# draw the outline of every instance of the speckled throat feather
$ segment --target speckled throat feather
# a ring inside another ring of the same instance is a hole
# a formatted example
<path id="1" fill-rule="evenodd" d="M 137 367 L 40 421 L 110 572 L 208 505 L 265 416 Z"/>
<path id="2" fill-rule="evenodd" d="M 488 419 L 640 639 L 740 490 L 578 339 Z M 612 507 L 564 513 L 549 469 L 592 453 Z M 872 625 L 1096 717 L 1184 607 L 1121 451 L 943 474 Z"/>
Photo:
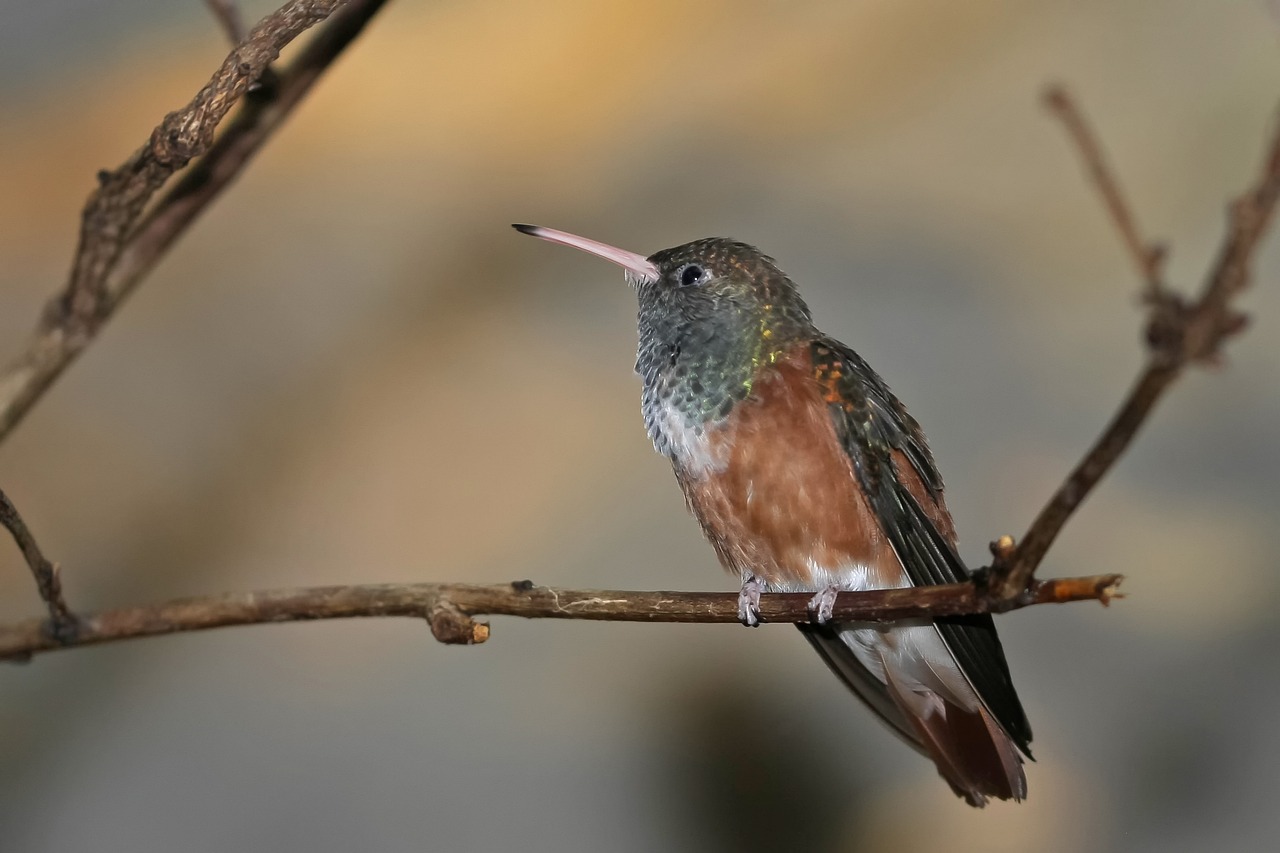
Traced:
<path id="1" fill-rule="evenodd" d="M 638 348 L 635 369 L 643 380 L 642 409 L 646 428 L 656 450 L 676 462 L 698 467 L 716 464 L 700 451 L 705 430 L 727 418 L 735 405 L 750 397 L 757 373 L 775 363 L 791 344 L 813 333 L 809 310 L 791 283 L 766 256 L 741 252 L 745 245 L 715 237 L 656 254 L 651 259 L 665 268 L 678 268 L 682 257 L 694 258 L 712 268 L 731 271 L 734 281 L 758 282 L 749 294 L 709 286 L 705 289 L 681 287 L 674 281 L 663 280 L 639 285 Z M 741 268 L 742 257 L 752 257 L 754 268 Z"/>

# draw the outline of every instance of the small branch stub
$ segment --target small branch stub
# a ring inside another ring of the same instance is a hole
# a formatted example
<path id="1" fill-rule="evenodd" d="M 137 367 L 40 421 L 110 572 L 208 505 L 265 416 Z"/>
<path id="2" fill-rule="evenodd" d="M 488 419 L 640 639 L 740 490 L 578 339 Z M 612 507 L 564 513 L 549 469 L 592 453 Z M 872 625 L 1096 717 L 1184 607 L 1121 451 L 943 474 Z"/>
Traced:
<path id="1" fill-rule="evenodd" d="M 1012 536 L 1006 534 L 1001 536 L 996 540 L 990 543 L 989 548 L 994 559 L 997 563 L 1010 561 L 1016 552 L 1016 543 Z"/>
<path id="2" fill-rule="evenodd" d="M 489 638 L 490 630 L 488 623 L 478 622 L 460 610 L 449 600 L 441 600 L 432 606 L 426 616 L 435 640 L 445 644 L 468 645 L 483 643 Z"/>

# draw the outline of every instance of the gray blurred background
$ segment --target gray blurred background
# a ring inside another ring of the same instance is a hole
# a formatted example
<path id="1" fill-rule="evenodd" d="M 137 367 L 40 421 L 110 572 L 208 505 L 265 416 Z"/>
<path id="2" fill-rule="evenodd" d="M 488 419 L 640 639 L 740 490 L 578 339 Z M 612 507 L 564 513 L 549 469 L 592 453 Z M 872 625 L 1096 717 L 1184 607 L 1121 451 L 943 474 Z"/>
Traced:
<path id="1" fill-rule="evenodd" d="M 686 513 L 666 465 L 651 452 L 638 414 L 633 299 L 615 268 L 510 232 L 513 220 L 566 228 L 644 252 L 717 233 L 759 244 L 800 282 L 824 329 L 854 346 L 880 370 L 929 431 L 970 562 L 1000 533 L 1018 534 L 1113 410 L 1141 361 L 1135 275 L 1059 127 L 1036 106 L 1043 83 L 1069 81 L 1098 127 L 1148 233 L 1172 242 L 1171 280 L 1197 286 L 1222 231 L 1224 203 L 1253 176 L 1278 100 L 1280 26 L 1264 1 L 1131 0 L 758 2 L 399 2 L 383 13 L 234 188 L 202 220 L 0 451 L 0 480 L 65 573 L 72 605 L 96 609 L 177 595 L 288 585 L 441 580 L 632 588 L 732 589 Z M 245 628 L 56 654 L 0 670 L 0 851 L 703 850 L 1261 850 L 1280 833 L 1275 520 L 1280 510 L 1280 241 L 1272 239 L 1256 264 L 1261 286 L 1245 300 L 1256 321 L 1221 371 L 1188 375 L 1051 553 L 1046 574 L 1126 572 L 1129 597 L 1116 605 L 1029 609 L 999 619 L 1012 669 L 1036 733 L 1028 803 L 973 811 L 854 702 L 791 629 L 497 621 L 485 647 L 441 647 L 413 620 Z M 5 359 L 21 347 L 44 300 L 63 283 L 93 171 L 122 162 L 166 111 L 185 103 L 227 53 L 222 36 L 197 0 L 3 0 L 0 10 L 0 338 Z M 0 619 L 41 613 L 24 564 L 0 542 Z M 244 3 L 254 21 L 276 3 Z"/>

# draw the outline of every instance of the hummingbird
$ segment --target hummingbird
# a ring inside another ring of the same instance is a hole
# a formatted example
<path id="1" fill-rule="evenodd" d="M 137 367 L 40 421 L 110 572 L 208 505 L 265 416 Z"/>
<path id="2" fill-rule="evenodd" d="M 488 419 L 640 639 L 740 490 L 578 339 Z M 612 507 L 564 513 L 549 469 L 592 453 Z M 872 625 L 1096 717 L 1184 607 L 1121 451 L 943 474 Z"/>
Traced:
<path id="1" fill-rule="evenodd" d="M 751 245 L 724 238 L 700 239 L 645 256 L 554 229 L 515 224 L 522 233 L 581 250 L 619 265 L 639 298 L 636 372 L 641 377 L 644 424 L 657 452 L 668 458 L 689 507 L 725 570 L 740 579 L 739 619 L 756 626 L 761 592 L 811 592 L 810 621 L 797 626 L 835 674 L 902 739 L 932 760 L 952 791 L 977 808 L 991 798 L 1023 800 L 1027 792 L 1022 756 L 1030 757 L 1031 729 L 1018 699 L 992 617 L 979 615 L 882 624 L 831 620 L 837 592 L 965 582 L 971 575 L 957 552 L 955 527 L 943 498 L 943 483 L 922 430 L 881 378 L 854 350 L 817 330 L 798 288 L 773 259 Z"/>

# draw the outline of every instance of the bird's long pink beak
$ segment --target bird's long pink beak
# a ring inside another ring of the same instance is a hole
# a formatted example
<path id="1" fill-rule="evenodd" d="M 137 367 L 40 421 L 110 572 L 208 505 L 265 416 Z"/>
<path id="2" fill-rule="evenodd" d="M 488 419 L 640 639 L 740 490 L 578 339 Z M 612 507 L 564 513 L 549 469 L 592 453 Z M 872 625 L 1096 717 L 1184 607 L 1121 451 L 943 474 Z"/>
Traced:
<path id="1" fill-rule="evenodd" d="M 637 284 L 656 282 L 660 276 L 658 268 L 644 256 L 593 240 L 553 229 L 533 225 L 515 224 L 512 227 L 521 232 L 547 241 L 572 247 L 615 263 L 625 269 L 628 279 Z"/>

